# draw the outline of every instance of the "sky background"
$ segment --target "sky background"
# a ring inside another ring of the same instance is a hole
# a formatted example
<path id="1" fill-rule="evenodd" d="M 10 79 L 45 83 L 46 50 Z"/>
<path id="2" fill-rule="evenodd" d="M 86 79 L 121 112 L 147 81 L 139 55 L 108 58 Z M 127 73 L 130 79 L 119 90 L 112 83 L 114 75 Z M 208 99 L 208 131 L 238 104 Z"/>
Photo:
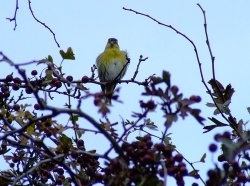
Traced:
<path id="1" fill-rule="evenodd" d="M 197 47 L 206 81 L 211 78 L 211 62 L 205 39 L 202 13 L 196 4 L 200 3 L 206 12 L 209 37 L 216 64 L 216 77 L 225 85 L 231 83 L 235 89 L 235 93 L 232 99 L 231 109 L 234 116 L 245 121 L 249 120 L 249 115 L 246 109 L 250 104 L 249 94 L 250 88 L 247 80 L 250 79 L 250 54 L 250 25 L 249 21 L 250 15 L 250 1 L 245 0 L 235 1 L 222 0 L 218 1 L 213 0 L 209 1 L 202 0 L 192 1 L 150 1 L 136 0 L 118 1 L 114 0 L 106 1 L 93 0 L 89 1 L 57 1 L 42 0 L 44 1 L 32 1 L 32 7 L 36 17 L 46 24 L 55 32 L 60 48 L 55 44 L 51 33 L 45 28 L 34 20 L 28 8 L 28 3 L 24 1 L 20 2 L 17 17 L 17 28 L 13 32 L 14 22 L 9 22 L 5 17 L 12 17 L 15 9 L 15 1 L 0 1 L 0 50 L 16 63 L 20 63 L 44 58 L 49 54 L 53 56 L 55 63 L 60 64 L 61 58 L 58 51 L 72 47 L 76 57 L 76 61 L 64 61 L 63 70 L 66 74 L 71 75 L 76 79 L 80 79 L 84 75 L 91 75 L 90 68 L 95 62 L 97 55 L 103 51 L 108 38 L 113 37 L 117 38 L 121 49 L 127 50 L 131 59 L 130 65 L 124 79 L 130 79 L 133 75 L 140 55 L 150 58 L 141 65 L 137 80 L 141 81 L 153 74 L 160 76 L 165 69 L 171 73 L 172 83 L 178 86 L 185 96 L 198 95 L 202 96 L 202 102 L 194 106 L 202 110 L 202 116 L 206 118 L 212 116 L 213 110 L 204 105 L 211 101 L 202 83 L 194 51 L 190 43 L 171 29 L 159 25 L 145 17 L 123 10 L 122 7 L 130 8 L 150 15 L 160 21 L 173 26 L 193 40 Z M 207 134 L 203 134 L 203 129 L 194 119 L 189 118 L 185 121 L 180 120 L 169 129 L 173 142 L 181 153 L 191 162 L 198 161 L 205 152 L 209 155 L 208 146 L 212 142 L 214 133 L 223 132 L 226 128 L 215 131 Z M 121 117 L 130 119 L 132 111 L 140 111 L 138 101 L 144 88 L 131 84 L 121 84 L 120 98 L 125 104 L 114 103 L 111 116 L 112 121 L 121 121 Z M 201 174 L 205 179 L 208 168 L 213 166 L 213 160 L 217 157 L 208 155 L 205 164 L 195 164 L 196 169 L 201 169 Z M 102 117 L 96 113 L 96 108 L 92 108 L 92 99 L 81 106 L 97 119 Z M 163 126 L 162 112 L 152 113 L 152 120 L 161 127 Z M 14 70 L 7 65 L 0 64 L 1 79 Z M 98 139 L 85 144 L 91 149 L 95 145 L 101 153 L 103 145 Z M 100 87 L 88 83 L 87 87 L 94 92 L 99 91 Z M 56 104 L 63 107 L 64 98 L 58 98 Z M 31 66 L 26 70 L 39 69 L 42 67 Z M 187 185 L 191 184 L 193 180 L 187 179 Z M 207 119 L 204 124 L 211 124 Z M 173 185 L 170 178 L 168 184 Z M 87 140 L 89 135 L 82 137 Z"/>

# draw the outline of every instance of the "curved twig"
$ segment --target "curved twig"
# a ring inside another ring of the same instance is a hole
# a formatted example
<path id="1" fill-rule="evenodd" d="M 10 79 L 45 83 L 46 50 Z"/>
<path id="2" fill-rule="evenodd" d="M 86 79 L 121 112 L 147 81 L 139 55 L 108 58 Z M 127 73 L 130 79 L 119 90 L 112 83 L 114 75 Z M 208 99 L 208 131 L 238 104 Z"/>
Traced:
<path id="1" fill-rule="evenodd" d="M 34 19 L 39 23 L 49 30 L 52 34 L 54 38 L 54 40 L 59 48 L 60 48 L 60 46 L 56 38 L 55 34 L 49 26 L 47 26 L 43 21 L 42 23 L 39 19 L 38 20 L 34 14 L 33 10 L 31 6 L 31 2 L 32 1 L 28 0 L 29 4 L 29 9 Z"/>

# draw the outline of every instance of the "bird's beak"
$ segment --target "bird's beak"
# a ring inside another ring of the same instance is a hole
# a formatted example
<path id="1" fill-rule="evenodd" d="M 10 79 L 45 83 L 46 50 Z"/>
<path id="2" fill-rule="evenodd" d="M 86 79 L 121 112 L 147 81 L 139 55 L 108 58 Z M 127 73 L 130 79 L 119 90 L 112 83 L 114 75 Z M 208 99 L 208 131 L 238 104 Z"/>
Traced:
<path id="1" fill-rule="evenodd" d="M 110 43 L 111 47 L 115 46 L 114 45 L 114 42 L 112 40 Z"/>

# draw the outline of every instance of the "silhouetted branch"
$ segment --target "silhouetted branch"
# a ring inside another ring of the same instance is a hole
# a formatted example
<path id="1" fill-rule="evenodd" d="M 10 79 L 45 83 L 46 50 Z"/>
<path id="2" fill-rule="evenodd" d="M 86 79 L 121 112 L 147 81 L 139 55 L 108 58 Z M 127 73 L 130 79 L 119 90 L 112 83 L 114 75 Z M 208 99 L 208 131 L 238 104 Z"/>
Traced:
<path id="1" fill-rule="evenodd" d="M 40 20 L 35 17 L 37 16 L 35 16 L 31 6 L 31 0 L 28 0 L 29 4 L 29 8 L 32 15 L 35 20 L 49 30 L 52 34 L 54 38 L 54 40 L 59 48 L 60 46 L 56 38 L 56 35 L 55 34 L 50 27 L 45 24 L 45 23 L 40 21 Z"/>
<path id="2" fill-rule="evenodd" d="M 144 58 L 142 57 L 144 56 L 140 55 L 139 61 L 136 68 L 135 72 L 132 78 L 130 79 L 133 81 L 134 81 L 139 71 L 139 69 L 141 62 L 145 61 L 149 58 L 148 57 Z"/>
<path id="3" fill-rule="evenodd" d="M 198 6 L 201 10 L 203 14 L 204 20 L 204 27 L 206 38 L 206 43 L 208 47 L 212 63 L 212 69 L 213 79 L 216 79 L 215 74 L 215 58 L 212 52 L 212 49 L 211 48 L 209 39 L 207 29 L 207 24 L 205 11 L 199 3 L 197 4 Z"/>
<path id="4" fill-rule="evenodd" d="M 152 20 L 160 25 L 167 27 L 171 29 L 182 36 L 187 40 L 190 42 L 194 49 L 197 61 L 199 68 L 199 70 L 202 82 L 205 87 L 207 91 L 221 115 L 230 125 L 237 133 L 237 135 L 241 138 L 243 137 L 237 129 L 235 125 L 235 121 L 226 117 L 216 102 L 214 97 L 213 97 L 212 93 L 207 84 L 204 77 L 202 68 L 202 64 L 200 60 L 198 50 L 195 44 L 194 43 L 188 36 L 181 32 L 171 25 L 166 24 L 159 21 L 151 16 L 150 15 L 139 12 L 132 9 L 130 9 L 123 7 L 124 10 L 132 12 L 136 14 L 141 15 L 148 18 Z"/>
<path id="5" fill-rule="evenodd" d="M 14 21 L 15 22 L 14 29 L 15 30 L 17 26 L 17 19 L 16 15 L 17 17 L 17 12 L 19 8 L 18 1 L 19 0 L 16 0 L 16 5 L 14 14 L 13 18 L 5 18 L 11 22 Z"/>

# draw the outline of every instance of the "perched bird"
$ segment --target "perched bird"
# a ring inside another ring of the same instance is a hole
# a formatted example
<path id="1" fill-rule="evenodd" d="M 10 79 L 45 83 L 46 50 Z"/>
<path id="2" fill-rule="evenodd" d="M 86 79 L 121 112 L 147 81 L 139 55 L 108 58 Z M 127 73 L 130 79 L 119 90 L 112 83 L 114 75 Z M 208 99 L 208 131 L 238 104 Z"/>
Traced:
<path id="1" fill-rule="evenodd" d="M 100 82 L 106 82 L 106 84 L 101 86 L 102 90 L 106 97 L 106 103 L 112 104 L 111 103 L 111 98 L 113 94 L 113 92 L 118 81 L 122 79 L 126 72 L 129 61 L 129 59 L 127 55 L 127 52 L 125 51 L 120 50 L 118 43 L 118 40 L 114 38 L 109 38 L 104 51 L 97 57 L 96 62 L 97 67 L 98 71 L 98 74 Z"/>

